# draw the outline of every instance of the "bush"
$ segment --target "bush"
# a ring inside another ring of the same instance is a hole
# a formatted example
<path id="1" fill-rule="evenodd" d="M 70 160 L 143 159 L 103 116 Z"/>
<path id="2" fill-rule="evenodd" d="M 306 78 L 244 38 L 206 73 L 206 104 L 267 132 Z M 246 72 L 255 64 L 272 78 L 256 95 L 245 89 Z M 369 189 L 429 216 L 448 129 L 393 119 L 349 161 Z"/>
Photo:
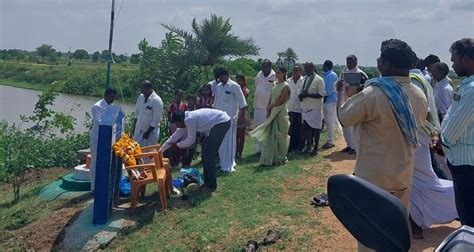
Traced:
<path id="1" fill-rule="evenodd" d="M 72 134 L 75 119 L 68 115 L 50 110 L 49 108 L 54 102 L 56 95 L 49 91 L 45 91 L 40 95 L 32 116 L 27 117 L 21 116 L 22 122 L 32 123 L 33 126 L 25 130 L 21 130 L 19 126 L 15 125 L 9 125 L 5 122 L 0 122 L 0 182 L 11 183 L 14 196 L 13 202 L 16 203 L 19 199 L 21 186 L 25 181 L 25 176 L 30 169 L 47 168 L 56 166 L 71 167 L 77 165 L 76 155 L 76 151 L 87 147 L 89 139 L 87 133 L 76 135 Z M 61 133 L 66 134 L 65 138 L 56 137 L 55 130 L 59 130 Z"/>

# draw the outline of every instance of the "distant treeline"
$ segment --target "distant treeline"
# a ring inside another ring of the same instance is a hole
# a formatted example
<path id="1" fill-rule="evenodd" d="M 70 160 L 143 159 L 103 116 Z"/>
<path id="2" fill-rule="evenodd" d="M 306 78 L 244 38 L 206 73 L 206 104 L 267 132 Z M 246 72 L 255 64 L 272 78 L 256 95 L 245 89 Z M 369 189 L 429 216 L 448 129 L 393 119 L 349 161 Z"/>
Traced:
<path id="1" fill-rule="evenodd" d="M 94 62 L 106 62 L 110 59 L 110 54 L 108 50 L 97 51 L 90 53 L 84 49 L 77 49 L 72 52 L 66 52 L 56 51 L 52 45 L 43 44 L 34 51 L 29 51 L 18 49 L 4 49 L 0 50 L 0 60 L 9 61 L 14 61 L 36 63 L 47 63 L 52 64 L 64 61 L 70 61 L 74 60 Z M 133 54 L 129 56 L 122 54 L 116 55 L 118 54 L 113 53 L 113 63 L 124 63 L 128 62 L 132 64 L 139 64 L 138 54 Z"/>

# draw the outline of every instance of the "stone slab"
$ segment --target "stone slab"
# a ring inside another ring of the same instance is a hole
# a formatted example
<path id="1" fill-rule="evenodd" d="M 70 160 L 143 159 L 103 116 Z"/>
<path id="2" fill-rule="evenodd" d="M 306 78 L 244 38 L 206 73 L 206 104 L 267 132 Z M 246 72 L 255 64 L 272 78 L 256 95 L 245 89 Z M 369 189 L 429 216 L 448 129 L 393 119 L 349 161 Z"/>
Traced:
<path id="1" fill-rule="evenodd" d="M 119 208 L 118 210 L 114 210 L 108 222 L 103 225 L 95 225 L 92 223 L 93 219 L 93 205 L 91 200 L 90 205 L 82 211 L 78 218 L 70 225 L 66 228 L 64 238 L 61 244 L 61 248 L 65 251 L 94 250 L 104 248 L 121 233 L 131 229 L 135 227 L 136 222 L 129 217 L 127 208 Z"/>

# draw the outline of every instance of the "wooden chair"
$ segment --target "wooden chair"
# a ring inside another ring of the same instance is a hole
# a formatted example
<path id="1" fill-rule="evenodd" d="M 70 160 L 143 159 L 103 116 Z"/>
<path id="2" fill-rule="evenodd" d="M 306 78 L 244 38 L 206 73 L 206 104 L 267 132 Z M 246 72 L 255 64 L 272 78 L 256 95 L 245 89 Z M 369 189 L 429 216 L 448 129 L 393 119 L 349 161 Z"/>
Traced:
<path id="1" fill-rule="evenodd" d="M 164 167 L 166 171 L 167 177 L 167 178 L 166 182 L 169 189 L 170 190 L 174 189 L 173 188 L 172 183 L 172 177 L 169 159 L 168 158 L 164 158 L 163 153 L 158 150 L 161 148 L 161 145 L 157 144 L 158 145 L 154 145 L 143 147 L 141 147 L 142 152 L 146 153 L 147 152 L 158 152 L 159 156 L 159 161 L 162 167 Z M 168 192 L 170 193 L 172 191 Z"/>
<path id="2" fill-rule="evenodd" d="M 135 210 L 138 200 L 139 196 L 143 197 L 145 193 L 146 185 L 152 183 L 157 183 L 162 209 L 164 212 L 168 207 L 168 201 L 170 189 L 167 182 L 167 170 L 163 166 L 161 161 L 160 163 L 160 156 L 159 152 L 146 152 L 148 153 L 137 154 L 133 156 L 136 158 L 150 158 L 151 162 L 148 163 L 125 167 L 127 171 L 129 178 L 131 186 L 131 202 L 130 213 L 134 214 Z M 136 171 L 142 175 L 142 171 L 146 171 L 146 176 L 137 179 L 133 172 Z"/>

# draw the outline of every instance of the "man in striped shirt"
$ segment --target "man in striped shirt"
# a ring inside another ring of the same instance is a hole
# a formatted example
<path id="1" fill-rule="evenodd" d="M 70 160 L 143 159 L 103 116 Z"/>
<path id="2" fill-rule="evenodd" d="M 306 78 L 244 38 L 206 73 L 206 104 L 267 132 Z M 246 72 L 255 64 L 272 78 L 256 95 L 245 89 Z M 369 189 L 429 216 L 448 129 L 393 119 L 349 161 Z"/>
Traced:
<path id="1" fill-rule="evenodd" d="M 448 161 L 448 165 L 452 174 L 455 193 L 456 207 L 462 224 L 474 227 L 474 126 L 474 38 L 464 38 L 453 43 L 450 49 L 451 55 L 452 66 L 458 76 L 467 78 L 459 86 L 458 92 L 454 94 L 453 101 L 441 125 L 441 139 Z"/>

